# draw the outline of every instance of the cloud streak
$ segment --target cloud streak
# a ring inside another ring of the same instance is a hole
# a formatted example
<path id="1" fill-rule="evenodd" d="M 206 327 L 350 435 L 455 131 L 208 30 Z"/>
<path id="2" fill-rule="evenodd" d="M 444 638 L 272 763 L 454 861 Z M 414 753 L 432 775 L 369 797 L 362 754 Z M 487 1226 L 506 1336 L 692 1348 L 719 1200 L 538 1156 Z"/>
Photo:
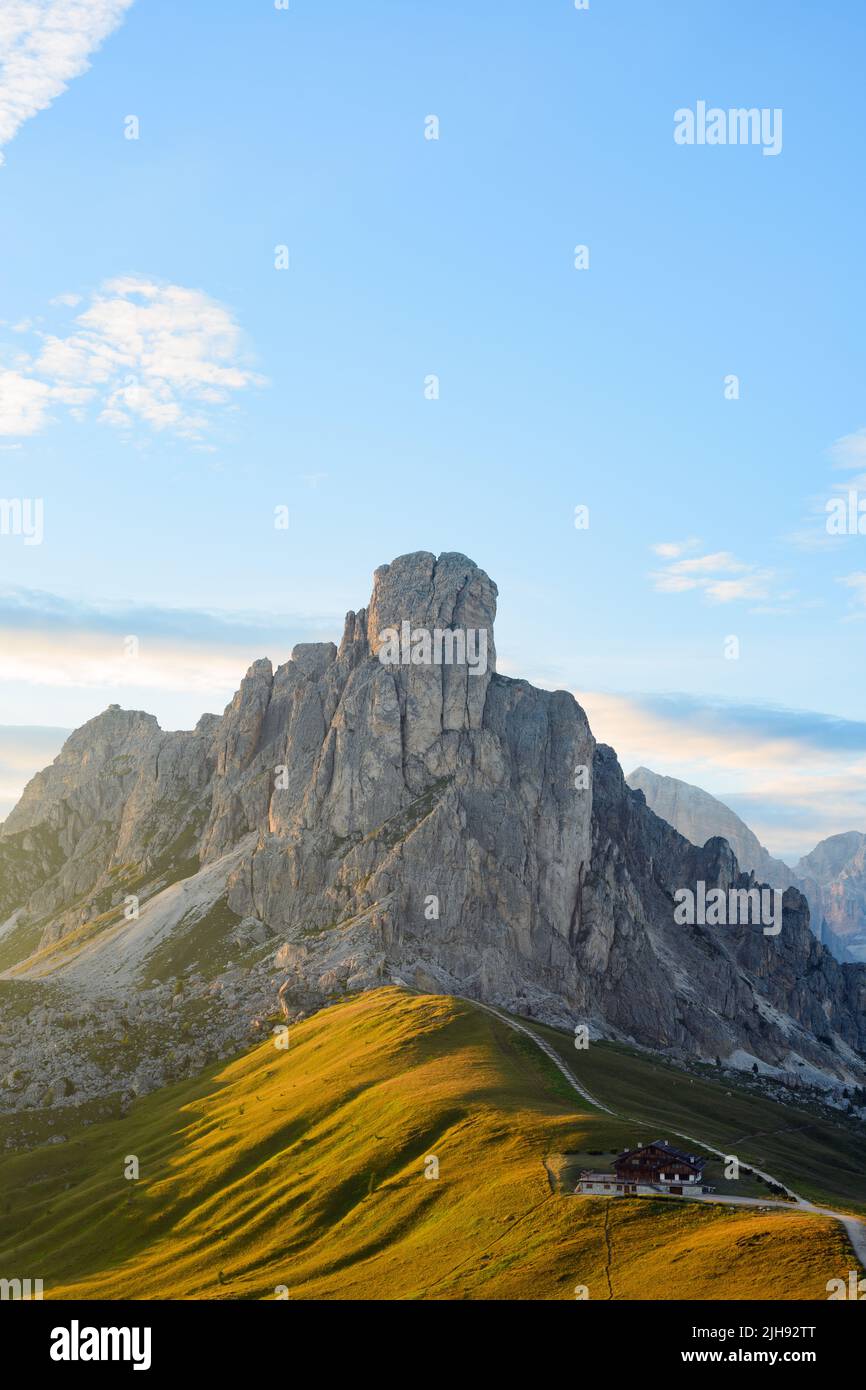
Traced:
<path id="1" fill-rule="evenodd" d="M 21 589 L 0 590 L 0 681 L 58 689 L 99 689 L 108 698 L 121 698 L 124 690 L 197 693 L 204 699 L 218 691 L 229 700 L 250 661 L 269 654 L 276 663 L 286 660 L 295 642 L 335 639 L 343 628 L 336 615 L 325 617 L 260 613 L 230 613 L 130 604 L 92 605 L 69 600 L 47 593 Z"/>
<path id="2" fill-rule="evenodd" d="M 0 12 L 0 165 L 4 160 L 2 149 L 13 139 L 25 122 L 46 108 L 67 89 L 69 83 L 88 70 L 90 57 L 122 22 L 133 0 L 4 0 Z"/>

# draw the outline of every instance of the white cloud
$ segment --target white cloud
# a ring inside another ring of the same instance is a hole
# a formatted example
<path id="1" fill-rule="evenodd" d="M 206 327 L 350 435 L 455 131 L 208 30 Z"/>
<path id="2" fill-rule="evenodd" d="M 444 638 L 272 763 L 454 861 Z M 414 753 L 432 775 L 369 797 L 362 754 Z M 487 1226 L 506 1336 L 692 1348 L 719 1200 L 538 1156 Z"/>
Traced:
<path id="1" fill-rule="evenodd" d="M 744 599 L 755 600 L 768 598 L 770 594 L 769 585 L 773 574 L 769 571 L 756 571 L 737 579 L 724 579 L 712 578 L 704 587 L 707 594 L 714 602 L 723 603 Z"/>
<path id="2" fill-rule="evenodd" d="M 856 469 L 866 467 L 866 428 L 862 428 L 854 432 L 840 438 L 831 446 L 830 453 L 834 461 L 834 466 L 841 469 Z"/>
<path id="3" fill-rule="evenodd" d="M 11 141 L 25 121 L 45 109 L 66 90 L 69 83 L 88 70 L 90 56 L 122 21 L 133 0 L 3 0 L 0 14 L 0 147 Z M 0 163 L 5 159 L 0 148 Z"/>
<path id="4" fill-rule="evenodd" d="M 739 560 L 729 552 L 722 551 L 686 558 L 673 558 L 682 553 L 682 545 L 678 543 L 666 543 L 652 547 L 655 553 L 670 561 L 664 569 L 653 572 L 652 576 L 657 593 L 678 593 L 699 590 L 715 603 L 726 603 L 738 600 L 758 600 L 769 598 L 773 574 L 768 570 L 760 570 Z"/>
<path id="5" fill-rule="evenodd" d="M 100 423 L 127 430 L 142 422 L 154 431 L 169 431 L 196 440 L 209 425 L 213 407 L 227 403 L 233 393 L 262 380 L 242 364 L 243 335 L 229 310 L 198 290 L 131 277 L 107 282 L 75 318 L 72 332 L 64 336 L 39 332 L 40 345 L 31 355 L 17 359 L 18 370 L 0 374 L 0 434 L 33 434 L 49 423 L 49 404 L 53 399 L 79 409 L 92 401 Z"/>
<path id="6" fill-rule="evenodd" d="M 92 391 L 69 384 L 50 384 L 14 370 L 0 369 L 0 435 L 25 436 L 37 433 L 50 422 L 50 407 L 52 402 L 64 404 L 76 409 L 90 399 Z"/>
<path id="7" fill-rule="evenodd" d="M 685 541 L 667 542 L 658 543 L 652 547 L 653 552 L 662 558 L 668 560 L 675 559 L 699 546 L 699 541 L 693 538 Z"/>
<path id="8" fill-rule="evenodd" d="M 26 378 L 18 372 L 10 370 L 0 370 L 0 435 L 22 436 L 38 432 L 47 423 L 50 389 L 44 383 Z"/>

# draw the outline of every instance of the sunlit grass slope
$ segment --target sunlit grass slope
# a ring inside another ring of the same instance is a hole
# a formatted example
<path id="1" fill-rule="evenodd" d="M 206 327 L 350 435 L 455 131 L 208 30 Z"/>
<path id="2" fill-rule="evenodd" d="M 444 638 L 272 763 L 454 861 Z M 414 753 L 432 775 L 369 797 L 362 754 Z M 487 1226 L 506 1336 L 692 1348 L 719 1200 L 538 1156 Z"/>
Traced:
<path id="1" fill-rule="evenodd" d="M 386 989 L 353 998 L 292 1028 L 287 1051 L 267 1041 L 238 1061 L 137 1102 L 130 1116 L 67 1132 L 68 1142 L 0 1158 L 0 1276 L 44 1278 L 46 1297 L 269 1299 L 284 1285 L 293 1299 L 574 1299 L 577 1286 L 587 1286 L 591 1298 L 826 1298 L 826 1281 L 846 1274 L 851 1262 L 836 1222 L 781 1210 L 761 1212 L 684 1203 L 565 1197 L 552 1192 L 543 1159 L 549 1153 L 616 1149 L 631 1138 L 629 1127 L 582 1104 L 542 1053 L 497 1020 L 463 1002 Z M 138 1182 L 124 1179 L 124 1162 L 134 1154 L 141 1164 Z M 439 1178 L 425 1178 L 432 1157 L 439 1161 Z"/>

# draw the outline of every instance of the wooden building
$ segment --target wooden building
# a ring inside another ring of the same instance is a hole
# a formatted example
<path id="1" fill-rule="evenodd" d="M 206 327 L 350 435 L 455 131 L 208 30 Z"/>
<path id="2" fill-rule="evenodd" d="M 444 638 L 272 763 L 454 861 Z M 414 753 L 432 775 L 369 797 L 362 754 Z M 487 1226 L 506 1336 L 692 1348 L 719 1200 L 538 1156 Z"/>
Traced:
<path id="1" fill-rule="evenodd" d="M 713 1190 L 703 1186 L 704 1158 L 686 1152 L 670 1144 L 665 1140 L 657 1140 L 621 1153 L 613 1162 L 613 1172 L 605 1173 L 585 1171 L 581 1173 L 576 1191 L 581 1192 L 615 1195 L 699 1195 Z"/>

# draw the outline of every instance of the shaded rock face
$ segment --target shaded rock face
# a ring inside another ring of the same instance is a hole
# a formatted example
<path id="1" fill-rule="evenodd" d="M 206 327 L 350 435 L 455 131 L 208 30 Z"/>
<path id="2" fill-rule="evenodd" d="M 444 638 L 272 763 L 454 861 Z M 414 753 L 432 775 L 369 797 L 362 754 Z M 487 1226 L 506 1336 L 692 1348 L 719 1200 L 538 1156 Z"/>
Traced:
<path id="1" fill-rule="evenodd" d="M 726 838 L 742 868 L 753 873 L 758 881 L 780 888 L 797 887 L 808 900 L 812 931 L 839 961 L 866 960 L 866 835 L 855 832 L 829 837 L 794 868 L 771 857 L 748 826 L 725 804 L 698 787 L 641 767 L 627 777 L 629 787 L 642 791 L 650 808 L 695 845 L 703 845 L 710 837 Z"/>
<path id="2" fill-rule="evenodd" d="M 772 857 L 741 818 L 726 805 L 700 788 L 672 777 L 662 776 L 643 766 L 630 773 L 627 779 L 629 787 L 643 792 L 649 807 L 694 844 L 703 846 L 709 838 L 721 837 L 728 841 L 742 869 L 753 872 L 759 882 L 783 889 L 796 884 L 796 874 L 789 865 Z"/>
<path id="3" fill-rule="evenodd" d="M 766 936 L 760 926 L 682 927 L 674 923 L 674 893 L 685 886 L 751 886 L 724 839 L 697 848 L 648 808 L 644 795 L 628 788 L 612 750 L 595 744 L 584 713 L 569 693 L 543 691 L 496 673 L 493 634 L 497 587 L 464 555 L 420 552 L 377 569 L 369 607 L 348 615 L 341 644 L 304 644 L 279 668 L 256 661 L 221 719 L 206 715 L 193 732 L 164 734 L 147 715 L 111 709 L 74 734 L 53 766 L 35 778 L 0 833 L 3 902 L 43 924 L 43 945 L 93 915 L 116 884 L 208 866 L 252 835 L 228 883 L 228 907 L 275 934 L 274 991 L 287 1017 L 394 976 L 424 989 L 462 993 L 569 1027 L 586 1022 L 603 1033 L 707 1058 L 745 1052 L 785 1067 L 793 1054 L 838 1075 L 861 1076 L 866 1040 L 866 967 L 839 966 L 811 935 L 805 900 L 789 889 L 781 934 Z M 485 666 L 427 659 L 420 639 L 395 662 L 382 660 L 386 630 L 486 633 Z M 17 856 L 32 842 L 37 865 L 22 869 Z"/>

